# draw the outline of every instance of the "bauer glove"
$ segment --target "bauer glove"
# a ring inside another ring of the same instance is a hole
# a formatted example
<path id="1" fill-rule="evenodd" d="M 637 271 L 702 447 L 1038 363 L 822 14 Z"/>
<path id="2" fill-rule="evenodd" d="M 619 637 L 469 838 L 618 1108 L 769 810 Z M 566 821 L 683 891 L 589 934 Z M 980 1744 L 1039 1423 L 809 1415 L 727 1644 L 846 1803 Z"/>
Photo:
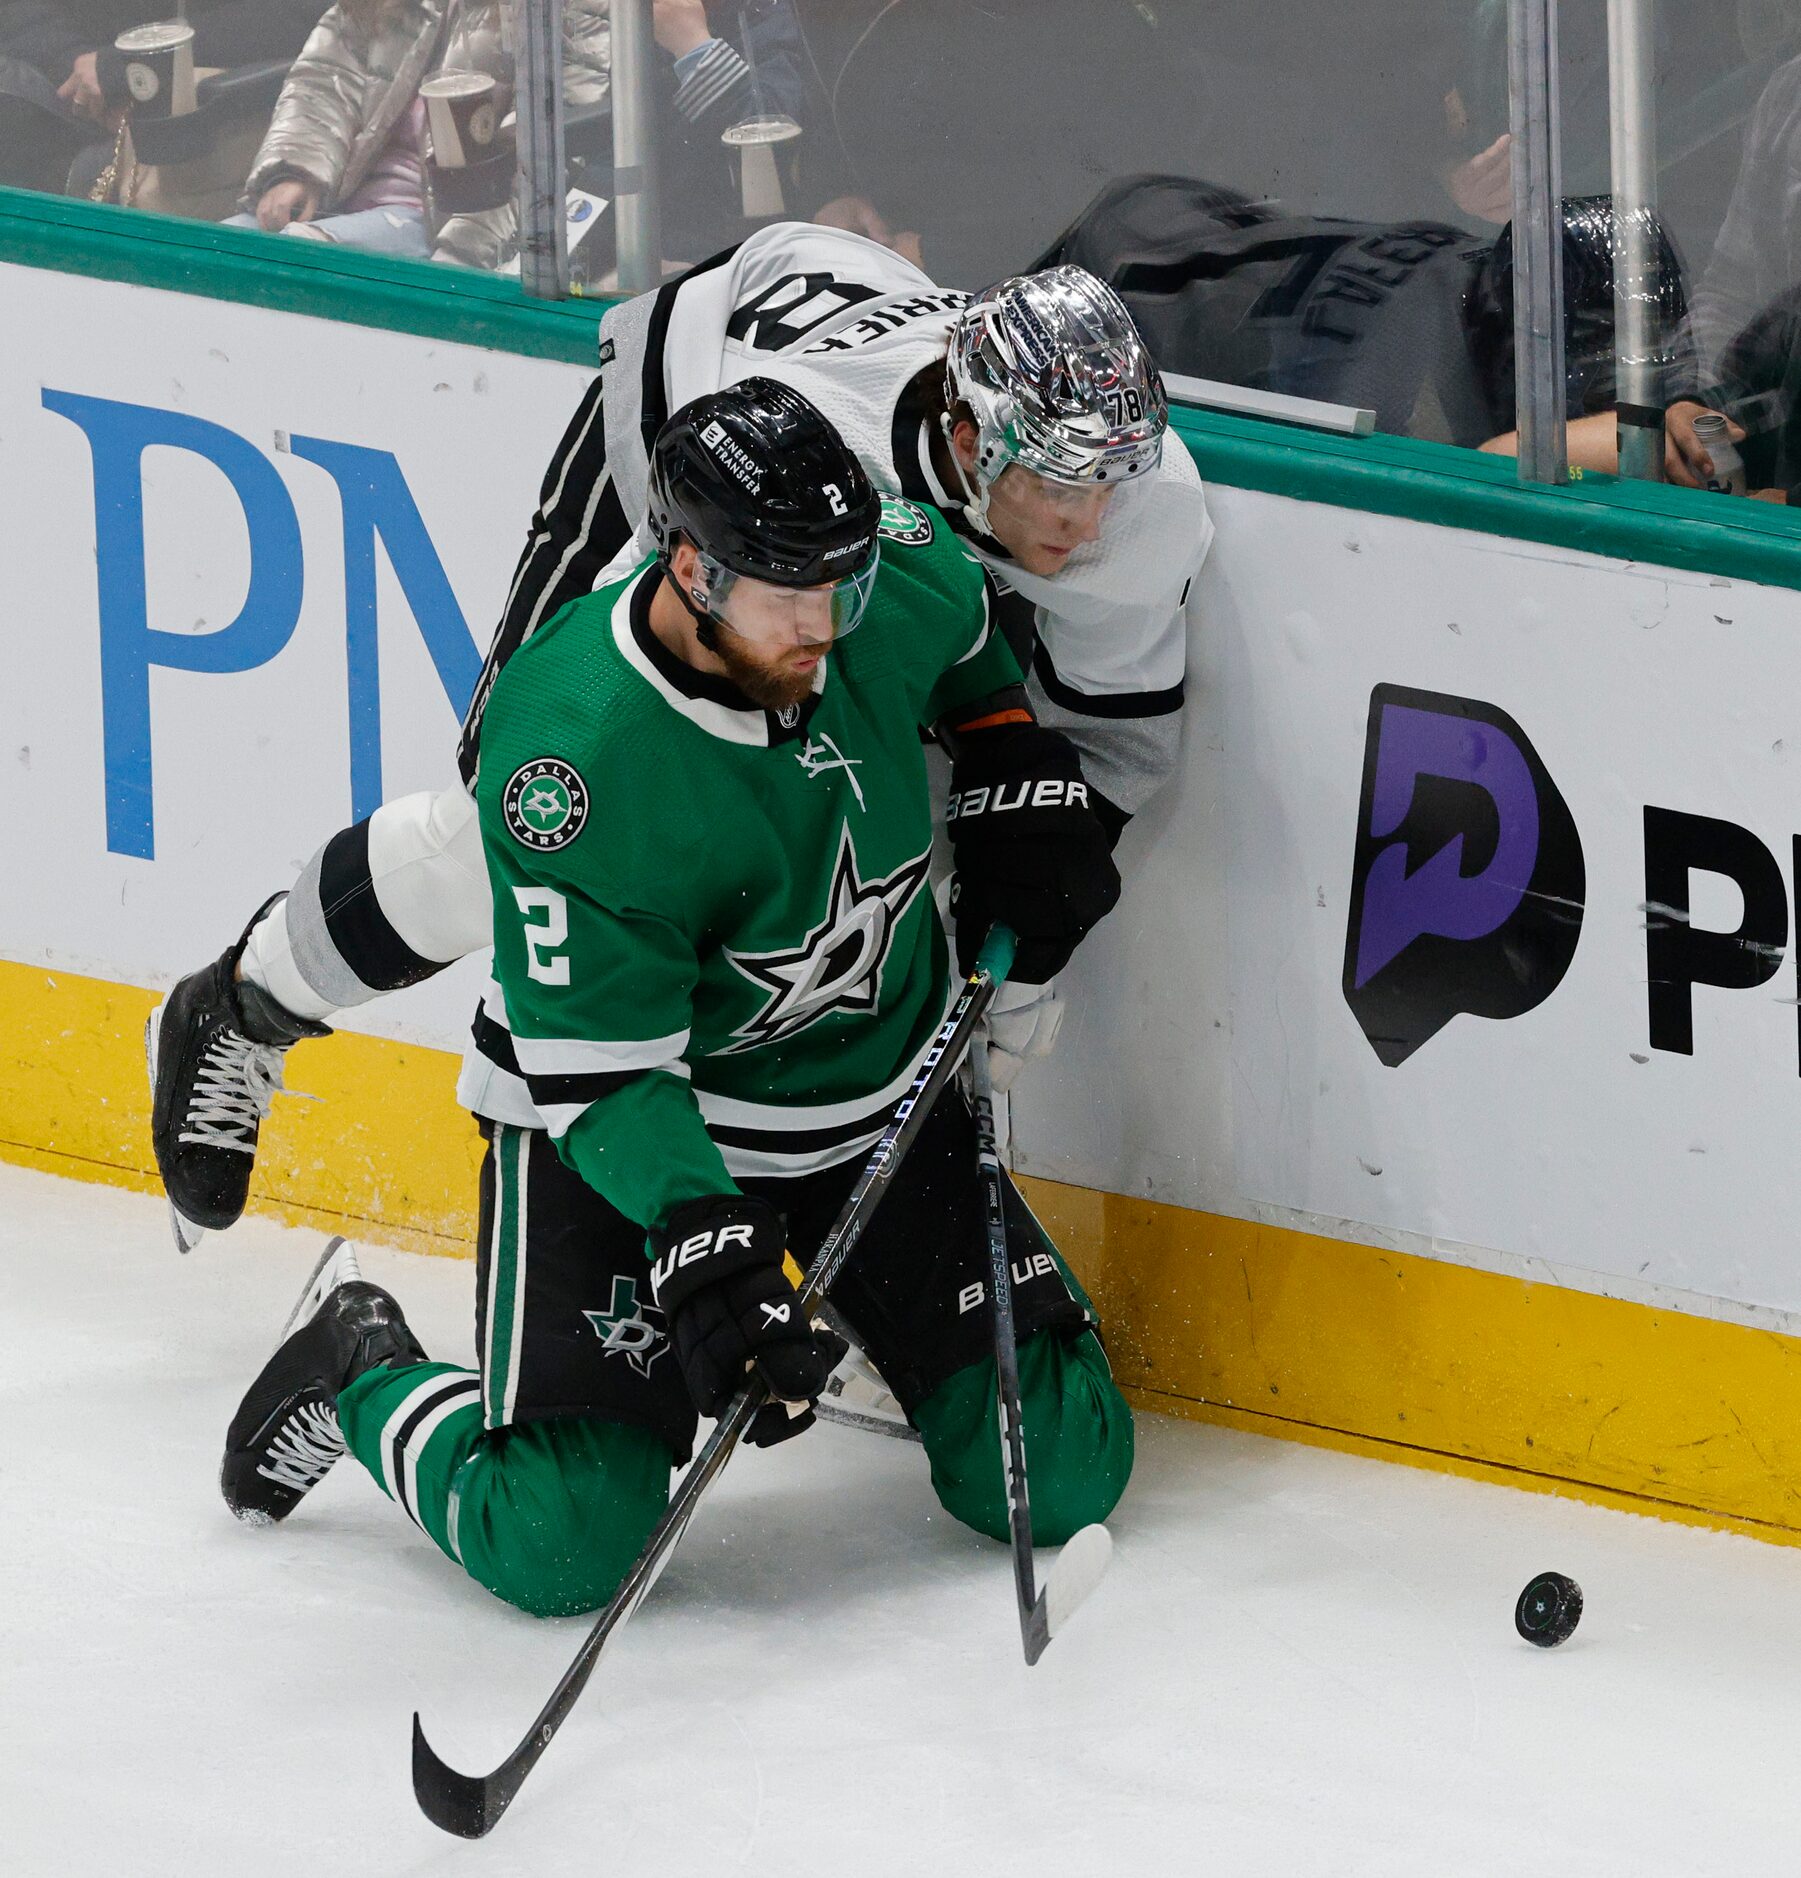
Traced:
<path id="1" fill-rule="evenodd" d="M 745 1437 L 754 1445 L 769 1446 L 813 1425 L 813 1404 L 847 1347 L 842 1337 L 809 1324 L 799 1304 L 800 1270 L 786 1250 L 786 1230 L 780 1215 L 767 1201 L 744 1195 L 718 1195 L 678 1205 L 650 1235 L 653 1297 L 668 1319 L 672 1343 L 689 1394 L 701 1416 L 717 1419 L 754 1370 L 775 1398 L 758 1413 Z"/>
<path id="2" fill-rule="evenodd" d="M 1106 831 L 1091 806 L 1077 753 L 1065 736 L 1036 724 L 1012 724 L 957 739 L 946 821 L 956 863 L 952 889 L 959 971 L 967 975 L 992 924 L 1004 922 L 1019 938 L 1011 978 L 1023 984 L 1042 985 L 1061 970 L 1084 935 L 1117 904 L 1121 885 Z"/>

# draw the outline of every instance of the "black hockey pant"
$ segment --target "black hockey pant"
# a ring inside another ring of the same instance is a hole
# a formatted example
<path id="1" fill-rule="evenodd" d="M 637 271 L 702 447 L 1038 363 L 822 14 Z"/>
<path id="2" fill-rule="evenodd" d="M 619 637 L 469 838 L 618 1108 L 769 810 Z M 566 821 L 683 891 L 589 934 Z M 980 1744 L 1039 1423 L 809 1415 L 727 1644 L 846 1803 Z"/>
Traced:
<path id="1" fill-rule="evenodd" d="M 644 1234 L 565 1166 L 543 1132 L 494 1124 L 482 1176 L 482 1246 L 477 1268 L 478 1370 L 440 1364 L 371 1371 L 345 1391 L 337 1407 L 349 1448 L 408 1516 L 477 1581 L 536 1615 L 592 1610 L 610 1597 L 665 1508 L 671 1470 L 691 1453 L 697 1421 L 648 1290 Z M 939 1502 L 959 1520 L 1000 1540 L 1008 1531 L 986 1284 L 986 1249 L 971 1120 L 954 1091 L 936 1105 L 831 1295 L 919 1431 Z M 1132 1471 L 1133 1426 L 1079 1292 L 1016 1193 L 1008 1220 L 1034 1536 L 1051 1545 L 1111 1513 Z M 746 1185 L 782 1209 L 797 1256 L 809 1261 L 857 1176 L 856 1164 Z"/>

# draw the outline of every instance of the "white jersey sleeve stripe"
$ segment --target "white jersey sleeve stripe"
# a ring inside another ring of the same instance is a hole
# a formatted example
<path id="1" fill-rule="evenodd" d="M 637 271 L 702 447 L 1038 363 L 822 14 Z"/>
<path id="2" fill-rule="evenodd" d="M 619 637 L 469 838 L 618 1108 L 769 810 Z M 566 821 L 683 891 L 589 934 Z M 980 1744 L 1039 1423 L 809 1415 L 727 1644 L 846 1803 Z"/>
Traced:
<path id="1" fill-rule="evenodd" d="M 528 1078 L 614 1073 L 673 1067 L 687 1048 L 690 1032 L 686 1031 L 642 1040 L 535 1039 L 513 1034 L 513 1045 L 518 1064 Z"/>

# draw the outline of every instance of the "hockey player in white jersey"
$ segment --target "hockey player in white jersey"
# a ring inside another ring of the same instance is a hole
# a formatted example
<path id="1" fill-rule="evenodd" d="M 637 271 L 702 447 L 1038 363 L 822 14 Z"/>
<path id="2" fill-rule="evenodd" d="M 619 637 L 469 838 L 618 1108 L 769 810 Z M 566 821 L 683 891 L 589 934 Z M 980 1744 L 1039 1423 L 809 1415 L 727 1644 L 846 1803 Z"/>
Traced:
<path id="1" fill-rule="evenodd" d="M 547 471 L 530 531 L 459 745 L 460 784 L 396 800 L 331 838 L 218 961 L 181 981 L 149 1021 L 154 1145 L 181 1249 L 238 1219 L 246 1199 L 259 1128 L 293 1042 L 326 1033 L 334 1013 L 427 977 L 489 941 L 490 901 L 472 803 L 483 709 L 493 677 L 515 648 L 629 552 L 645 509 L 649 442 L 673 408 L 754 374 L 791 384 L 830 417 L 880 490 L 942 509 L 989 572 L 996 611 L 1026 674 L 1036 716 L 1076 744 L 1096 805 L 1115 837 L 1173 766 L 1183 694 L 1188 589 L 1212 538 L 1200 480 L 1180 440 L 1169 433 L 1162 381 L 1119 299 L 1090 273 L 1068 266 L 1005 282 L 976 297 L 938 287 L 902 257 L 853 233 L 801 224 L 775 224 L 657 291 L 614 306 L 600 322 L 600 372 L 586 392 Z M 999 1079 L 1050 1047 L 1061 1011 L 1052 988 L 1020 986 L 992 1021 Z"/>

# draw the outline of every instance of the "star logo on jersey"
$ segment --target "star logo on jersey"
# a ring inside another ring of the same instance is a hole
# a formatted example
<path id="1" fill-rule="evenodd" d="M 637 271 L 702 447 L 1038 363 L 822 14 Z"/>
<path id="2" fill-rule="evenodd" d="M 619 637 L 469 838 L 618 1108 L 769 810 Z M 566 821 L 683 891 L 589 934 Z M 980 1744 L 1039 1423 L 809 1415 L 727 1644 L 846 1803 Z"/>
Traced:
<path id="1" fill-rule="evenodd" d="M 727 1053 L 786 1039 L 832 1013 L 870 1014 L 879 1009 L 882 973 L 897 926 L 928 877 L 929 848 L 880 879 L 863 878 L 848 822 L 843 825 L 824 916 L 794 948 L 762 953 L 725 952 L 730 964 L 768 996 L 762 1008 L 733 1034 L 740 1039 Z"/>
<path id="2" fill-rule="evenodd" d="M 552 851 L 568 845 L 578 836 L 587 818 L 590 795 L 579 773 L 570 765 L 556 759 L 538 759 L 521 766 L 508 781 L 502 797 L 503 818 L 509 833 L 522 845 L 537 851 Z"/>
<path id="3" fill-rule="evenodd" d="M 647 1377 L 653 1364 L 668 1348 L 664 1314 L 652 1304 L 639 1304 L 635 1279 L 617 1274 L 613 1280 L 610 1311 L 587 1310 L 583 1314 L 603 1341 L 605 1355 L 623 1354 L 638 1373 Z"/>

